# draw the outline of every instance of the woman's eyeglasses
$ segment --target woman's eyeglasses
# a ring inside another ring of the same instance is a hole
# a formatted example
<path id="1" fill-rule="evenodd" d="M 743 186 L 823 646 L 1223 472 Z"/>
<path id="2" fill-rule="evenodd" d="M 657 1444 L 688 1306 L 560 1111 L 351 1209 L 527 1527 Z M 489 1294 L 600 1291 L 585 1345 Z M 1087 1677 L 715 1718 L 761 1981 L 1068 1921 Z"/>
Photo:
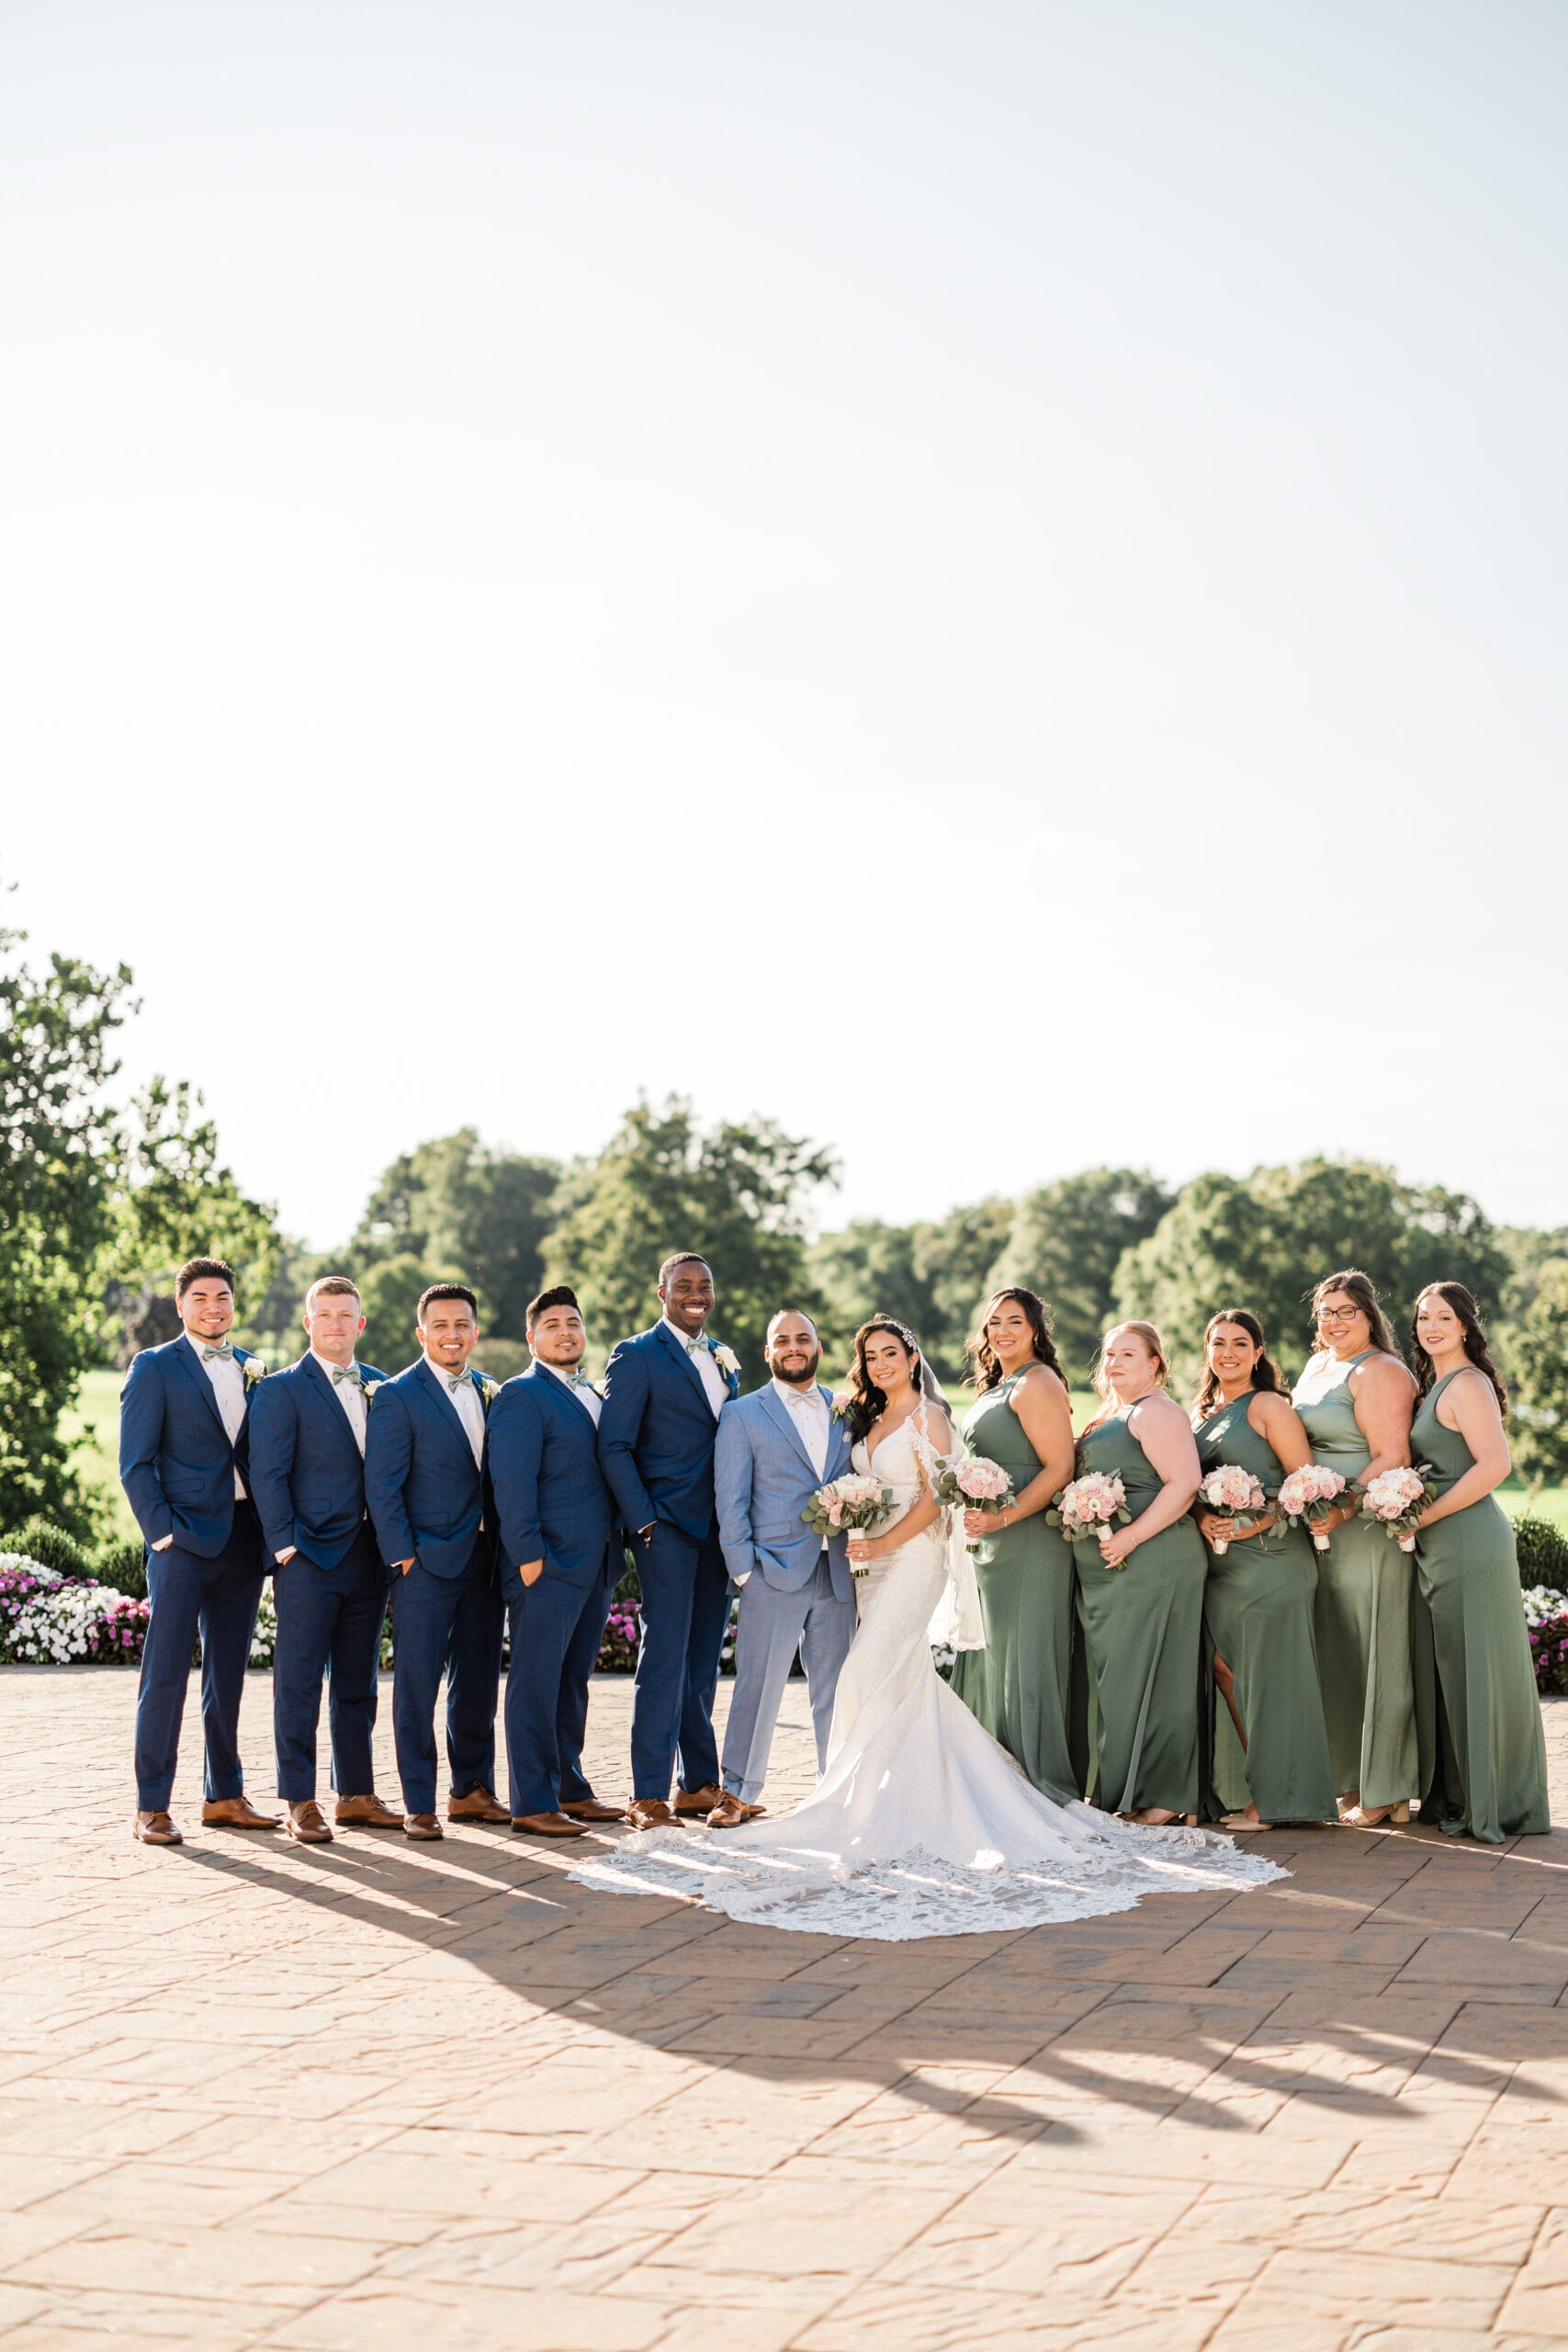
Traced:
<path id="1" fill-rule="evenodd" d="M 1317 1318 L 1320 1325 L 1334 1325 L 1352 1322 L 1365 1311 L 1355 1305 L 1319 1309 Z"/>

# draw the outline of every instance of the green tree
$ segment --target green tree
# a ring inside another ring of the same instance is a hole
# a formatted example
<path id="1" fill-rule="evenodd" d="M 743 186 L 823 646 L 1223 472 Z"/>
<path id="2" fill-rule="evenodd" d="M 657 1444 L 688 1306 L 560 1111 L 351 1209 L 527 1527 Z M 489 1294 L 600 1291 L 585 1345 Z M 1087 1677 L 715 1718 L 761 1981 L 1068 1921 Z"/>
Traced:
<path id="1" fill-rule="evenodd" d="M 127 1363 L 139 1348 L 175 1336 L 179 1327 L 174 1301 L 174 1275 L 184 1260 L 196 1254 L 223 1257 L 236 1269 L 236 1324 L 243 1331 L 266 1297 L 278 1250 L 275 1209 L 245 1195 L 220 1156 L 216 1125 L 203 1114 L 203 1097 L 187 1084 L 156 1078 L 135 1100 L 125 1122 L 111 1235 L 105 1254 L 105 1299 L 121 1326 L 118 1361 Z"/>
<path id="2" fill-rule="evenodd" d="M 1055 1182 L 1028 1194 L 1018 1205 L 1010 1233 L 981 1288 L 1014 1283 L 1036 1290 L 1051 1310 L 1058 1351 L 1073 1385 L 1084 1384 L 1105 1328 L 1116 1311 L 1116 1271 L 1124 1252 L 1152 1234 L 1175 1197 L 1145 1170 L 1098 1168 Z"/>
<path id="3" fill-rule="evenodd" d="M 495 1339 L 525 1340 L 525 1306 L 543 1283 L 545 1241 L 559 1216 L 560 1166 L 555 1161 L 482 1145 L 472 1127 L 418 1146 L 390 1164 L 373 1193 L 346 1255 L 352 1275 L 385 1259 L 412 1257 L 469 1283 L 479 1295 L 481 1324 Z"/>
<path id="4" fill-rule="evenodd" d="M 762 1375 L 761 1346 L 767 1322 L 778 1306 L 808 1298 L 804 1224 L 812 1193 L 838 1178 L 833 1155 L 763 1120 L 699 1128 L 688 1100 L 671 1096 L 658 1107 L 640 1100 L 598 1160 L 574 1172 L 568 1188 L 569 1209 L 547 1244 L 547 1281 L 570 1281 L 579 1291 L 596 1363 L 625 1335 L 647 1327 L 659 1314 L 655 1290 L 658 1264 L 673 1250 L 689 1249 L 706 1257 L 713 1269 L 718 1301 L 712 1329 L 741 1356 L 743 1385 L 755 1386 Z"/>
<path id="5" fill-rule="evenodd" d="M 448 1269 L 434 1265 L 408 1251 L 383 1259 L 354 1276 L 360 1287 L 367 1326 L 357 1345 L 360 1357 L 391 1375 L 415 1361 L 420 1351 L 415 1331 L 416 1305 L 422 1293 L 434 1281 L 464 1278 Z"/>
<path id="6" fill-rule="evenodd" d="M 1206 1172 L 1185 1185 L 1151 1236 L 1129 1250 L 1116 1274 L 1116 1312 L 1155 1320 L 1171 1349 L 1180 1386 L 1196 1381 L 1206 1319 L 1220 1306 L 1247 1306 L 1261 1319 L 1277 1359 L 1292 1377 L 1312 1350 L 1311 1322 L 1303 1296 L 1323 1274 L 1343 1266 L 1359 1265 L 1373 1279 L 1402 1343 L 1416 1295 L 1426 1282 L 1447 1276 L 1468 1283 L 1487 1317 L 1496 1312 L 1509 1267 L 1474 1200 L 1442 1188 L 1408 1186 L 1385 1166 L 1315 1159 L 1293 1167 L 1259 1168 L 1245 1178 Z"/>
<path id="7" fill-rule="evenodd" d="M 854 1330 L 878 1311 L 895 1316 L 926 1338 L 935 1318 L 931 1282 L 916 1266 L 916 1227 L 890 1225 L 875 1219 L 861 1219 L 812 1243 L 806 1253 L 805 1272 L 824 1349 L 824 1371 L 830 1381 L 840 1379 L 848 1363 Z M 927 1337 L 935 1362 L 935 1342 Z"/>
<path id="8" fill-rule="evenodd" d="M 1546 1261 L 1539 1270 L 1533 1299 L 1513 1338 L 1512 1357 L 1516 1372 L 1514 1451 L 1520 1476 L 1530 1485 L 1568 1481 L 1568 1256 Z"/>
<path id="9" fill-rule="evenodd" d="M 103 1092 L 118 1068 L 110 1040 L 125 1016 L 131 975 L 124 965 L 108 973 L 55 954 L 39 973 L 21 956 L 25 933 L 0 929 L 0 1527 L 17 1527 L 39 1510 L 84 1535 L 92 1528 L 94 1507 L 60 1434 L 60 1418 L 98 1351 L 101 1311 L 92 1283 L 83 1275 L 98 1262 L 114 1227 L 114 1186 L 120 1166 L 122 1135 Z"/>

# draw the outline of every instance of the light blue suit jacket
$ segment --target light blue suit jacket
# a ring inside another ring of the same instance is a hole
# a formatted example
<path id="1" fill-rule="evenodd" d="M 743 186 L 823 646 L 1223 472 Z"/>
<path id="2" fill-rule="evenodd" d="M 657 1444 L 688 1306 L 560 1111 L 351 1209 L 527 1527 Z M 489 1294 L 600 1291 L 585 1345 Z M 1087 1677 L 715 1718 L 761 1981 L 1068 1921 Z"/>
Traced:
<path id="1" fill-rule="evenodd" d="M 816 1487 L 849 1472 L 851 1446 L 839 1419 L 830 1418 L 829 1449 L 822 1475 L 817 1475 L 794 1414 L 770 1381 L 764 1387 L 725 1404 L 719 1416 L 714 1464 L 716 1504 L 722 1546 L 732 1577 L 759 1573 L 766 1584 L 782 1591 L 798 1590 L 810 1580 L 821 1553 L 821 1538 L 800 1517 Z M 848 1602 L 853 1590 L 844 1536 L 831 1538 L 829 1552 L 835 1597 Z M 818 1392 L 830 1406 L 830 1393 L 819 1387 Z"/>

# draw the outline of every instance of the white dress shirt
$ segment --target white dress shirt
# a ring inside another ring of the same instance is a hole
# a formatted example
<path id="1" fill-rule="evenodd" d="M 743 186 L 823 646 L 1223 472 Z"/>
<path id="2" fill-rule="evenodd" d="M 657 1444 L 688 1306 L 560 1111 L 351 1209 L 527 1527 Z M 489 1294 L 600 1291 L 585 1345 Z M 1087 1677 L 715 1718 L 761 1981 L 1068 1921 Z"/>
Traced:
<path id="1" fill-rule="evenodd" d="M 660 1318 L 684 1351 L 688 1352 L 700 1377 L 710 1406 L 716 1418 L 728 1398 L 729 1392 L 711 1350 L 699 1335 L 694 1341 L 666 1316 Z"/>
<path id="2" fill-rule="evenodd" d="M 352 1359 L 348 1370 L 353 1377 L 341 1380 L 333 1379 L 334 1373 L 341 1369 L 312 1350 L 315 1362 L 333 1386 L 333 1394 L 345 1414 L 362 1458 L 366 1448 L 367 1409 L 356 1364 Z"/>
<path id="3" fill-rule="evenodd" d="M 772 1385 L 791 1415 L 793 1423 L 805 1444 L 819 1483 L 825 1476 L 830 1436 L 829 1410 L 815 1381 L 802 1390 L 773 1377 Z"/>
<path id="4" fill-rule="evenodd" d="M 202 1350 L 210 1343 L 193 1338 L 188 1331 L 184 1336 L 195 1352 L 198 1364 L 213 1387 L 223 1425 L 231 1445 L 237 1444 L 244 1422 L 246 1385 L 241 1363 L 233 1357 L 205 1356 Z M 237 1499 L 246 1498 L 246 1489 L 237 1467 L 234 1472 L 234 1493 Z"/>
<path id="5" fill-rule="evenodd" d="M 565 1368 L 544 1363 L 536 1357 L 536 1362 L 572 1393 L 590 1414 L 596 1428 L 599 1423 L 604 1399 L 586 1379 L 580 1382 L 575 1378 L 575 1368 Z"/>
<path id="6" fill-rule="evenodd" d="M 465 1366 L 455 1390 L 449 1385 L 451 1376 L 445 1368 L 432 1361 L 426 1352 L 424 1361 L 458 1414 L 472 1449 L 476 1466 L 482 1464 L 485 1431 L 484 1409 L 472 1378 Z"/>

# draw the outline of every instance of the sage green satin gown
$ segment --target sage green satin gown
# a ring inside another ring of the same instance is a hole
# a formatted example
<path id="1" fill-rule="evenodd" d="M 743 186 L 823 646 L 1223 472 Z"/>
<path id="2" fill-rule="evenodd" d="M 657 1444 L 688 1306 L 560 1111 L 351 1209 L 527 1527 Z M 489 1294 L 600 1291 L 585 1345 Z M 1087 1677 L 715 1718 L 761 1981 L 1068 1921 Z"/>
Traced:
<path id="1" fill-rule="evenodd" d="M 1014 1757 L 1034 1786 L 1060 1804 L 1079 1798 L 1082 1789 L 1069 1755 L 1069 1697 L 1075 1622 L 1073 1546 L 1037 1512 L 987 1538 L 976 1547 L 976 1565 L 987 1643 L 984 1650 L 959 1653 L 951 1685 L 994 1738 Z M 1021 1373 L 1005 1378 L 977 1400 L 964 1421 L 963 1436 L 969 1453 L 996 1461 L 1010 1472 L 1015 1496 L 1039 1476 L 1043 1465 L 1010 1401 Z"/>
<path id="2" fill-rule="evenodd" d="M 1341 1797 L 1359 1790 L 1361 1805 L 1375 1810 L 1415 1798 L 1419 1780 L 1412 1658 L 1413 1557 L 1380 1527 L 1359 1516 L 1334 1531 L 1328 1552 L 1315 1554 L 1318 1575 L 1314 1616 L 1320 1678 L 1335 1788 Z M 1308 1434 L 1315 1461 L 1353 1482 L 1368 1468 L 1372 1455 L 1356 1417 L 1348 1375 L 1380 1351 L 1369 1349 L 1344 1365 L 1325 1354 L 1314 1355 L 1297 1384 L 1292 1400 Z"/>
<path id="3" fill-rule="evenodd" d="M 1209 1564 L 1202 1607 L 1209 1644 L 1232 1671 L 1235 1706 L 1247 1738 L 1244 1754 L 1218 1687 L 1209 1690 L 1207 1714 L 1213 1731 L 1210 1814 L 1243 1809 L 1250 1797 L 1264 1823 L 1330 1820 L 1337 1814 L 1313 1626 L 1318 1558 L 1306 1530 L 1282 1521 L 1270 1529 L 1230 1544 L 1222 1556 L 1204 1542 Z M 1258 1478 L 1270 1499 L 1278 1493 L 1285 1470 L 1266 1438 L 1252 1427 L 1248 1415 L 1255 1390 L 1210 1413 L 1194 1431 L 1204 1472 L 1235 1464 Z"/>
<path id="4" fill-rule="evenodd" d="M 1106 1811 L 1129 1812 L 1150 1807 L 1193 1814 L 1199 1804 L 1199 1721 L 1204 1548 L 1191 1517 L 1186 1516 L 1139 1546 L 1119 1571 L 1106 1568 L 1096 1539 L 1073 1544 L 1078 1580 L 1077 1602 L 1092 1700 L 1098 1711 L 1089 1794 Z M 1134 1521 L 1160 1492 L 1162 1482 L 1120 1411 L 1084 1434 L 1078 1445 L 1078 1471 L 1120 1474 Z"/>
<path id="5" fill-rule="evenodd" d="M 1522 1609 L 1514 1529 L 1494 1496 L 1489 1495 L 1417 1534 L 1416 1699 L 1420 1732 L 1422 1819 L 1437 1821 L 1449 1835 L 1466 1835 L 1489 1843 L 1550 1828 L 1546 1766 L 1540 1711 Z M 1473 1465 L 1474 1457 L 1461 1432 L 1444 1427 L 1436 1410 L 1451 1374 L 1423 1398 L 1412 1428 L 1412 1453 L 1441 1497 Z"/>

